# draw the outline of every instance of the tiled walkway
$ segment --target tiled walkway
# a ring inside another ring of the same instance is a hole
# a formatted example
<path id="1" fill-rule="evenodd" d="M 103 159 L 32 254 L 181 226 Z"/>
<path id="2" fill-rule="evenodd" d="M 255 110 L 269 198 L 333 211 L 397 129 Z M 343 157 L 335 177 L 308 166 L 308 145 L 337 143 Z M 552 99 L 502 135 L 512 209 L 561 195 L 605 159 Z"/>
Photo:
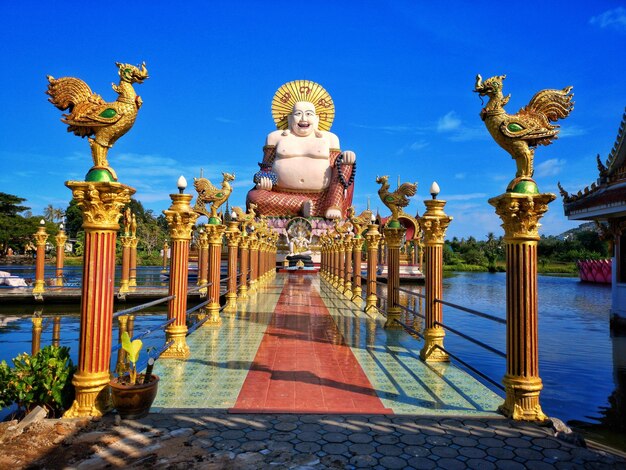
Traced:
<path id="1" fill-rule="evenodd" d="M 266 284 L 231 316 L 224 316 L 220 326 L 204 326 L 187 338 L 193 356 L 186 360 L 159 360 L 156 369 L 162 380 L 153 411 L 216 409 L 251 412 L 310 412 L 373 413 L 493 417 L 502 399 L 461 370 L 450 364 L 426 364 L 418 358 L 421 342 L 402 331 L 383 330 L 384 317 L 364 314 L 358 306 L 328 287 L 321 286 L 316 275 L 294 276 L 279 273 L 274 280 Z"/>

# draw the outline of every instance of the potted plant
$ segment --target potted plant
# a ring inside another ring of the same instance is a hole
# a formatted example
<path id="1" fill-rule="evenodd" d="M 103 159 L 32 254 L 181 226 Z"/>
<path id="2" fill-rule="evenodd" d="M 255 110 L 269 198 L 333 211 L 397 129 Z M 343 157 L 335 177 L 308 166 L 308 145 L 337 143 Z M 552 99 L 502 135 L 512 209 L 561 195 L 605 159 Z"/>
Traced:
<path id="1" fill-rule="evenodd" d="M 122 349 L 127 353 L 127 357 L 130 365 L 128 373 L 115 378 L 110 381 L 114 408 L 116 409 L 122 418 L 134 419 L 143 417 L 147 415 L 156 396 L 158 387 L 159 377 L 151 373 L 154 363 L 154 359 L 150 358 L 145 374 L 137 374 L 136 367 L 140 351 L 142 347 L 142 341 L 138 339 L 131 342 L 128 332 L 124 332 L 122 336 Z"/>

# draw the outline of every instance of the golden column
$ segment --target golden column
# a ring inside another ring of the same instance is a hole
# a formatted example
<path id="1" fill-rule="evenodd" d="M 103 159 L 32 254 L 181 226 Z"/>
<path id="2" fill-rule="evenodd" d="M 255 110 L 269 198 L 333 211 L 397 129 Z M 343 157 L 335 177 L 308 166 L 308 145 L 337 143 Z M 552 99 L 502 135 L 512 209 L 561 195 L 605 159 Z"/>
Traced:
<path id="1" fill-rule="evenodd" d="M 208 256 L 209 272 L 208 280 L 211 284 L 208 288 L 208 298 L 211 300 L 207 306 L 207 312 L 209 315 L 208 323 L 215 324 L 221 323 L 221 317 L 219 316 L 220 306 L 221 261 L 221 252 L 224 232 L 226 227 L 220 223 L 210 223 L 204 226 L 208 236 L 209 250 Z"/>
<path id="2" fill-rule="evenodd" d="M 332 284 L 334 288 L 339 288 L 339 282 L 341 269 L 340 262 L 340 245 L 342 241 L 340 235 L 337 233 L 333 239 L 333 243 L 332 247 L 333 251 L 333 279 Z"/>
<path id="3" fill-rule="evenodd" d="M 255 230 L 249 237 L 249 247 L 250 257 L 249 261 L 250 267 L 250 277 L 249 292 L 252 293 L 256 290 L 257 286 L 258 268 L 258 248 L 259 242 L 258 235 Z"/>
<path id="4" fill-rule="evenodd" d="M 137 253 L 138 239 L 135 234 L 131 234 L 130 251 L 130 258 L 129 281 L 129 286 L 131 291 L 134 291 L 137 285 Z"/>
<path id="5" fill-rule="evenodd" d="M 360 306 L 362 290 L 361 282 L 361 255 L 364 239 L 359 233 L 353 240 L 352 253 L 353 258 L 352 265 L 353 272 L 352 293 L 351 301 L 359 302 Z"/>
<path id="6" fill-rule="evenodd" d="M 505 234 L 507 274 L 506 278 L 507 296 L 507 370 L 503 380 L 506 392 L 505 402 L 499 410 L 508 417 L 519 420 L 540 421 L 547 419 L 540 408 L 539 397 L 542 385 L 538 370 L 537 248 L 539 220 L 548 209 L 548 204 L 557 197 L 550 193 L 541 193 L 532 177 L 534 172 L 534 153 L 538 145 L 547 145 L 557 138 L 560 126 L 551 124 L 557 120 L 566 118 L 574 108 L 572 86 L 559 89 L 544 89 L 535 94 L 527 106 L 515 115 L 510 115 L 503 109 L 511 96 L 503 94 L 503 82 L 507 75 L 491 77 L 483 81 L 481 76 L 477 74 L 474 91 L 489 100 L 479 114 L 497 144 L 510 154 L 516 162 L 516 176 L 508 185 L 505 193 L 489 200 L 502 220 Z"/>
<path id="7" fill-rule="evenodd" d="M 46 232 L 45 221 L 42 219 L 37 231 L 33 236 L 36 243 L 36 260 L 35 283 L 32 293 L 35 294 L 41 294 L 45 292 L 45 281 L 44 277 L 45 273 L 45 248 L 48 235 Z"/>
<path id="8" fill-rule="evenodd" d="M 31 355 L 35 355 L 39 351 L 41 347 L 41 338 L 43 318 L 37 315 L 32 317 L 32 338 L 31 351 Z"/>
<path id="9" fill-rule="evenodd" d="M 507 361 L 506 373 L 503 380 L 506 392 L 505 402 L 499 409 L 505 416 L 518 420 L 541 421 L 547 419 L 540 406 L 539 395 L 543 387 L 538 368 L 538 311 L 537 288 L 537 249 L 539 220 L 548 209 L 548 204 L 557 197 L 552 193 L 528 194 L 508 192 L 489 200 L 502 220 L 505 234 L 504 239 L 506 247 L 506 303 L 507 337 L 506 345 Z"/>
<path id="10" fill-rule="evenodd" d="M 424 233 L 424 240 L 426 256 L 425 285 L 426 297 L 424 343 L 420 356 L 422 360 L 432 362 L 444 362 L 449 361 L 449 356 L 435 345 L 442 347 L 445 335 L 445 330 L 435 322 L 443 323 L 443 317 L 442 304 L 435 300 L 443 298 L 443 247 L 445 239 L 445 233 L 452 219 L 444 213 L 443 209 L 447 201 L 435 199 L 440 192 L 438 184 L 434 181 L 430 189 L 432 199 L 423 201 L 427 208 L 420 220 L 420 226 Z"/>
<path id="11" fill-rule="evenodd" d="M 116 239 L 122 208 L 129 203 L 135 189 L 117 182 L 109 182 L 67 181 L 66 186 L 72 190 L 73 197 L 82 212 L 85 235 L 82 281 L 79 353 L 77 370 L 72 379 L 75 389 L 75 400 L 70 409 L 65 413 L 65 417 L 101 416 L 108 408 L 108 390 L 107 385 L 110 379 L 110 371 L 115 268 Z"/>
<path id="12" fill-rule="evenodd" d="M 166 240 L 163 245 L 162 270 L 161 269 L 162 274 L 167 272 L 168 262 L 168 255 L 170 248 Z"/>
<path id="13" fill-rule="evenodd" d="M 341 235 L 338 241 L 338 247 L 337 251 L 338 255 L 338 278 L 336 288 L 342 293 L 344 292 L 344 288 L 346 273 L 346 268 L 345 264 L 346 256 L 346 240 L 345 235 Z"/>
<path id="14" fill-rule="evenodd" d="M 250 237 L 247 235 L 245 223 L 241 228 L 240 251 L 239 255 L 240 261 L 240 275 L 238 295 L 240 300 L 244 300 L 248 298 L 248 282 L 249 274 L 248 276 L 250 254 L 249 253 L 249 247 Z"/>
<path id="15" fill-rule="evenodd" d="M 404 327 L 395 321 L 400 319 L 402 310 L 400 306 L 399 284 L 400 274 L 400 249 L 406 229 L 400 225 L 399 221 L 390 220 L 389 224 L 384 227 L 384 233 L 387 249 L 387 260 L 388 264 L 387 277 L 387 303 L 385 329 L 401 329 Z M 397 221 L 397 224 L 392 223 Z"/>
<path id="16" fill-rule="evenodd" d="M 56 245 L 56 286 L 63 286 L 63 276 L 64 260 L 65 244 L 68 238 L 65 232 L 62 224 L 60 224 L 59 231 L 55 237 Z"/>
<path id="17" fill-rule="evenodd" d="M 352 253 L 354 242 L 353 234 L 349 234 L 344 242 L 345 249 L 344 250 L 345 259 L 344 286 L 343 293 L 347 296 L 352 297 L 352 286 L 353 264 L 352 262 L 353 258 Z"/>
<path id="18" fill-rule="evenodd" d="M 198 251 L 198 276 L 197 285 L 200 286 L 207 284 L 209 272 L 209 247 L 208 234 L 205 228 L 200 228 L 197 241 Z M 200 289 L 200 294 L 203 296 L 207 294 L 209 288 L 205 287 Z"/>
<path id="19" fill-rule="evenodd" d="M 131 243 L 132 239 L 129 235 L 125 235 L 120 237 L 120 241 L 122 246 L 122 266 L 120 283 L 119 294 L 124 294 L 129 292 L 130 261 L 130 257 Z"/>
<path id="20" fill-rule="evenodd" d="M 237 289 L 238 247 L 241 237 L 241 233 L 238 227 L 238 222 L 235 218 L 231 218 L 226 233 L 226 237 L 228 245 L 228 280 L 226 298 L 226 305 L 225 310 L 231 311 L 236 310 L 237 304 Z"/>
<path id="21" fill-rule="evenodd" d="M 171 240 L 170 275 L 168 296 L 176 296 L 168 302 L 168 320 L 172 318 L 176 320 L 165 328 L 166 342 L 175 341 L 160 357 L 164 358 L 187 358 L 190 353 L 186 340 L 186 336 L 188 329 L 186 323 L 189 259 L 189 250 L 193 227 L 198 217 L 191 207 L 190 202 L 193 196 L 189 194 L 183 194 L 188 182 L 182 175 L 178 180 L 177 185 L 179 194 L 169 194 L 173 204 L 168 209 L 163 211 L 167 221 Z"/>
<path id="22" fill-rule="evenodd" d="M 368 226 L 368 230 L 365 235 L 365 238 L 368 244 L 367 274 L 366 293 L 366 303 L 364 311 L 368 313 L 377 306 L 376 282 L 377 278 L 378 252 L 379 243 L 381 239 L 381 235 L 378 230 L 378 225 L 372 223 Z"/>

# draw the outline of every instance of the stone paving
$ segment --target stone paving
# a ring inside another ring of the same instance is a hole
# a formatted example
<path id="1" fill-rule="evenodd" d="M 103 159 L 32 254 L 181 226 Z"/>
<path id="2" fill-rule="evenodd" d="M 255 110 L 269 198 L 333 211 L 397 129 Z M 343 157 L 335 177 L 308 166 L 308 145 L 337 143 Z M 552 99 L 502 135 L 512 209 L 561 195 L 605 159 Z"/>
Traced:
<path id="1" fill-rule="evenodd" d="M 140 420 L 121 420 L 108 416 L 101 422 L 98 430 L 76 435 L 72 443 L 90 446 L 95 451 L 89 458 L 75 462 L 67 462 L 65 468 L 94 469 L 106 467 L 151 468 L 255 469 L 260 468 L 285 469 L 436 469 L 625 469 L 626 459 L 616 455 L 591 449 L 556 438 L 553 428 L 499 418 L 460 417 L 456 418 L 422 418 L 417 416 L 347 415 L 261 415 L 229 414 L 225 411 L 201 410 L 191 414 L 188 410 L 168 410 L 168 413 L 154 413 Z"/>

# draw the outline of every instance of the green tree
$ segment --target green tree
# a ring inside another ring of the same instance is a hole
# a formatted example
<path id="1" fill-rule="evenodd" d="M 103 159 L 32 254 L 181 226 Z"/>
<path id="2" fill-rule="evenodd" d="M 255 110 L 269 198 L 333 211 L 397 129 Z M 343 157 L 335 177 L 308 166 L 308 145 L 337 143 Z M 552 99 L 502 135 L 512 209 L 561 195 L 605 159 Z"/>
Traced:
<path id="1" fill-rule="evenodd" d="M 22 252 L 27 241 L 37 229 L 37 223 L 18 214 L 31 208 L 21 205 L 26 199 L 0 192 L 0 253 L 5 254 L 10 246 L 16 253 Z"/>

